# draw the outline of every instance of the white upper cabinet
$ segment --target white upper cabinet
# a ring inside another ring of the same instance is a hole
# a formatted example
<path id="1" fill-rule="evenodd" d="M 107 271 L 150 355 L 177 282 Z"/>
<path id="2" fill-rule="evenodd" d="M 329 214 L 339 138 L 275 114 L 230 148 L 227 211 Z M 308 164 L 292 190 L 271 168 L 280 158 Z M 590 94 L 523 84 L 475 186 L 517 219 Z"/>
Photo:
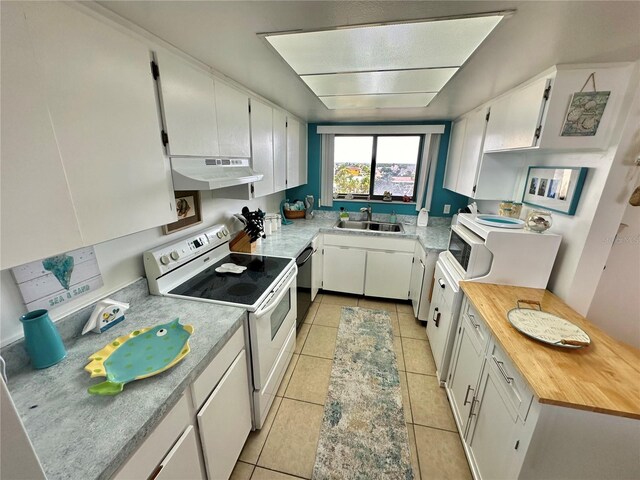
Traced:
<path id="1" fill-rule="evenodd" d="M 164 121 L 169 140 L 167 147 L 168 154 L 174 156 L 218 156 L 220 152 L 218 144 L 218 132 L 215 105 L 214 80 L 207 72 L 198 69 L 173 54 L 164 51 L 156 52 L 156 57 L 160 75 L 158 80 L 163 110 Z"/>
<path id="2" fill-rule="evenodd" d="M 480 108 L 465 115 L 453 123 L 450 146 L 445 175 L 444 187 L 458 193 L 471 198 L 475 197 L 476 187 L 476 180 L 482 156 L 482 149 L 487 121 L 488 108 Z"/>
<path id="3" fill-rule="evenodd" d="M 274 162 L 274 188 L 275 192 L 287 189 L 287 139 L 286 114 L 282 111 L 277 109 L 273 109 L 273 140 Z"/>
<path id="4" fill-rule="evenodd" d="M 300 125 L 298 121 L 288 116 L 287 121 L 287 188 L 292 188 L 301 185 L 300 152 Z"/>
<path id="5" fill-rule="evenodd" d="M 1 173 L 0 177 L 1 211 L 1 248 L 0 257 L 2 270 L 34 260 L 74 249 L 82 245 L 82 239 L 64 172 L 62 161 L 49 115 L 45 94 L 27 29 L 24 13 L 24 5 L 17 2 L 7 2 L 2 5 L 1 28 L 1 96 L 2 100 L 1 117 Z M 47 241 L 34 241 L 43 237 Z"/>
<path id="6" fill-rule="evenodd" d="M 249 103 L 249 96 L 215 79 L 215 104 L 217 119 L 219 154 L 225 157 L 234 157 L 247 158 L 251 157 L 250 136 Z"/>
<path id="7" fill-rule="evenodd" d="M 62 207 L 68 211 L 68 194 L 72 201 L 83 244 L 90 245 L 171 222 L 176 219 L 167 166 L 163 157 L 153 79 L 150 68 L 150 51 L 144 44 L 71 6 L 57 2 L 25 3 L 28 33 L 35 52 L 35 64 L 43 86 L 32 85 L 39 112 L 47 108 L 51 126 L 39 125 L 48 137 L 52 127 L 63 169 L 50 175 L 56 186 L 33 191 L 34 181 L 21 181 L 22 198 L 29 196 L 29 202 L 48 204 L 45 208 Z M 77 242 L 77 229 L 70 226 L 69 214 L 58 212 L 62 222 L 52 235 L 46 222 L 40 231 L 48 237 L 67 236 Z M 48 175 L 39 167 L 30 169 L 27 164 L 19 164 L 24 175 Z M 60 193 L 59 176 L 65 175 L 69 194 Z M 53 168 L 51 144 L 42 151 L 48 159 L 48 167 Z M 28 238 L 28 230 L 10 233 L 24 240 Z M 22 151 L 29 156 L 33 147 L 26 141 Z M 34 253 L 29 261 L 41 257 Z M 4 99 L 14 95 L 7 91 Z M 3 154 L 3 178 L 5 159 Z"/>
<path id="8" fill-rule="evenodd" d="M 544 76 L 527 85 L 516 90 L 500 98 L 491 104 L 491 113 L 486 132 L 484 152 L 528 148 L 536 146 L 540 136 L 543 113 L 550 90 L 551 78 Z"/>
<path id="9" fill-rule="evenodd" d="M 264 175 L 262 180 L 254 183 L 254 197 L 260 197 L 274 193 L 274 174 L 273 129 L 273 108 L 253 98 L 251 100 L 251 136 L 253 167 L 255 171 Z"/>
<path id="10" fill-rule="evenodd" d="M 308 157 L 307 134 L 307 125 L 304 121 L 299 124 L 300 135 L 299 133 L 299 147 L 300 151 L 299 156 L 299 180 L 301 185 L 307 184 L 308 180 Z"/>

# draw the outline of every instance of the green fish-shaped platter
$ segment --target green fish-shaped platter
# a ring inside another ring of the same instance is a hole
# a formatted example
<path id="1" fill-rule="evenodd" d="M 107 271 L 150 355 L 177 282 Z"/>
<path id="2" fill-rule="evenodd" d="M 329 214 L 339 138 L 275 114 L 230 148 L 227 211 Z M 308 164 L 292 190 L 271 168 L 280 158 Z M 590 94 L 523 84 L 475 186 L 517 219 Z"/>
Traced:
<path id="1" fill-rule="evenodd" d="M 178 318 L 171 322 L 153 327 L 136 330 L 127 335 L 119 337 L 89 357 L 90 363 L 84 367 L 93 377 L 106 376 L 107 380 L 101 383 L 91 386 L 88 390 L 89 394 L 104 395 L 116 395 L 122 391 L 126 383 L 156 375 L 172 367 L 182 360 L 190 351 L 188 341 L 194 330 L 192 325 L 181 325 Z"/>

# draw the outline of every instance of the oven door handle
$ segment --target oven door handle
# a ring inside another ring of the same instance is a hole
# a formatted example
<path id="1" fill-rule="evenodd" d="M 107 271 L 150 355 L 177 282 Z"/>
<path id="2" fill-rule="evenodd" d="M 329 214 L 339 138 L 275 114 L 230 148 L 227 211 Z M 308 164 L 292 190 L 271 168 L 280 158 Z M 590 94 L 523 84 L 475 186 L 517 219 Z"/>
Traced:
<path id="1" fill-rule="evenodd" d="M 281 291 L 274 300 L 273 297 L 267 300 L 263 305 L 267 304 L 269 306 L 263 307 L 265 308 L 259 307 L 255 312 L 255 316 L 260 317 L 272 311 L 278 305 L 280 301 L 288 292 L 290 288 L 296 277 L 297 269 L 295 269 L 289 274 L 291 278 L 281 287 Z"/>

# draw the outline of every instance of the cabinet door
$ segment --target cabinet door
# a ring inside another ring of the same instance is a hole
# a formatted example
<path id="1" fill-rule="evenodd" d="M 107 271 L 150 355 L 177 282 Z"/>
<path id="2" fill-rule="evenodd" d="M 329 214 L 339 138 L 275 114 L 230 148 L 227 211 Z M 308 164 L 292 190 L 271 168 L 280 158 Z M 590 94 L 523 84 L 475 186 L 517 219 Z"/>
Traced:
<path id="1" fill-rule="evenodd" d="M 251 154 L 250 145 L 250 126 L 248 97 L 249 96 L 215 79 L 215 101 L 218 135 L 219 151 L 221 156 L 232 157 L 249 158 Z"/>
<path id="2" fill-rule="evenodd" d="M 246 354 L 244 349 L 236 358 L 207 401 L 197 415 L 198 422 L 208 478 L 213 479 L 229 478 L 251 429 L 251 413 Z"/>
<path id="3" fill-rule="evenodd" d="M 517 442 L 517 436 L 522 428 L 517 417 L 507 405 L 497 385 L 503 380 L 497 377 L 494 369 L 486 368 L 480 383 L 479 401 L 474 410 L 467 441 L 481 477 L 486 479 L 515 478 L 517 474 L 513 471 L 515 456 L 515 451 L 518 447 Z"/>
<path id="4" fill-rule="evenodd" d="M 189 426 L 161 463 L 154 478 L 158 480 L 205 480 L 201 467 L 199 451 L 199 447 L 193 426 Z"/>
<path id="5" fill-rule="evenodd" d="M 413 257 L 413 253 L 399 252 L 375 251 L 368 251 L 367 256 L 365 286 L 365 295 L 368 296 L 408 300 Z"/>
<path id="6" fill-rule="evenodd" d="M 50 120 L 42 77 L 39 71 L 28 32 L 24 14 L 24 2 L 7 2 L 2 5 L 1 26 L 1 55 L 2 59 L 1 80 L 1 170 L 0 174 L 1 218 L 1 268 L 4 269 L 81 247 L 83 243 L 55 136 Z M 45 235 L 47 241 L 32 241 Z"/>
<path id="7" fill-rule="evenodd" d="M 415 317 L 417 318 L 420 306 L 420 302 L 422 294 L 423 282 L 425 271 L 425 266 L 421 258 L 416 255 L 412 268 L 410 288 L 410 297 Z"/>
<path id="8" fill-rule="evenodd" d="M 366 260 L 366 250 L 344 247 L 325 246 L 323 257 L 323 289 L 333 291 L 357 294 L 363 294 L 364 290 L 364 276 Z"/>
<path id="9" fill-rule="evenodd" d="M 442 376 L 442 370 L 448 342 L 452 327 L 451 323 L 459 320 L 456 318 L 452 318 L 452 304 L 447 300 L 446 289 L 451 289 L 451 283 L 446 278 L 439 264 L 436 263 L 434 283 L 434 294 L 429 316 L 427 320 L 427 333 L 439 378 Z"/>
<path id="10" fill-rule="evenodd" d="M 453 191 L 457 191 L 457 182 L 460 169 L 461 156 L 463 148 L 467 119 L 466 117 L 462 117 L 453 123 L 445 171 L 445 176 L 443 186 L 446 189 Z"/>
<path id="11" fill-rule="evenodd" d="M 255 171 L 264 175 L 262 180 L 254 184 L 254 194 L 256 198 L 274 193 L 274 172 L 273 149 L 273 109 L 269 106 L 255 99 L 251 99 L 251 136 L 253 168 Z"/>
<path id="12" fill-rule="evenodd" d="M 45 87 L 49 111 L 84 244 L 94 244 L 175 221 L 174 197 L 159 135 L 159 123 L 154 83 L 150 68 L 150 52 L 145 45 L 94 18 L 60 2 L 36 2 L 27 4 L 27 22 Z"/>
<path id="13" fill-rule="evenodd" d="M 460 430 L 465 436 L 468 423 L 470 411 L 473 404 L 479 379 L 483 364 L 484 351 L 478 350 L 476 345 L 470 338 L 470 329 L 474 328 L 468 323 L 467 319 L 463 317 L 462 324 L 459 328 L 453 356 L 453 361 L 447 382 L 451 397 L 450 397 L 453 410 L 460 423 Z"/>
<path id="14" fill-rule="evenodd" d="M 292 188 L 302 184 L 301 179 L 300 138 L 300 125 L 298 121 L 288 116 L 287 121 L 287 188 Z"/>
<path id="15" fill-rule="evenodd" d="M 486 132 L 484 151 L 489 151 L 528 148 L 536 145 L 538 139 L 536 131 L 540 125 L 546 101 L 545 96 L 545 90 L 550 83 L 548 78 L 540 78 L 534 82 L 503 97 L 491 105 L 491 112 Z"/>
<path id="16" fill-rule="evenodd" d="M 323 248 L 322 236 L 318 236 L 312 243 L 312 247 L 314 248 L 314 252 L 312 258 L 312 291 L 311 296 L 313 302 L 320 288 L 322 288 L 323 270 L 323 256 L 322 252 Z"/>
<path id="17" fill-rule="evenodd" d="M 463 147 L 461 152 L 456 192 L 469 197 L 473 197 L 475 193 L 476 180 L 481 159 L 484 138 L 487 122 L 486 118 L 488 110 L 483 108 L 469 114 L 467 120 Z"/>
<path id="18" fill-rule="evenodd" d="M 274 168 L 274 189 L 276 192 L 285 190 L 287 187 L 287 140 L 286 115 L 281 110 L 273 109 L 273 134 Z"/>
<path id="19" fill-rule="evenodd" d="M 308 161 L 307 138 L 307 124 L 303 122 L 299 124 L 299 151 L 300 149 L 299 158 L 299 179 L 300 185 L 306 185 L 308 181 Z"/>
<path id="20" fill-rule="evenodd" d="M 167 147 L 168 153 L 173 156 L 219 156 L 218 135 L 215 105 L 214 83 L 213 79 L 207 72 L 200 70 L 174 55 L 167 52 L 162 51 L 155 53 L 160 74 L 159 83 L 162 107 L 166 129 L 169 139 Z"/>

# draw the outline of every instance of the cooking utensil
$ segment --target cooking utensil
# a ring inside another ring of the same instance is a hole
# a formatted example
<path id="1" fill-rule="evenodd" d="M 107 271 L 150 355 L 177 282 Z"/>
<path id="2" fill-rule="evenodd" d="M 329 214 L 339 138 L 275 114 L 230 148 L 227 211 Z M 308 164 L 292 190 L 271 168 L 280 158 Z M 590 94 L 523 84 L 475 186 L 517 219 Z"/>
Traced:
<path id="1" fill-rule="evenodd" d="M 566 348 L 579 348 L 589 346 L 591 341 L 589 336 L 580 328 L 574 324 L 562 318 L 542 310 L 539 301 L 519 299 L 517 302 L 517 307 L 509 311 L 507 315 L 509 322 L 520 332 L 543 343 Z M 521 308 L 520 303 L 524 303 L 532 305 L 537 308 Z"/>

